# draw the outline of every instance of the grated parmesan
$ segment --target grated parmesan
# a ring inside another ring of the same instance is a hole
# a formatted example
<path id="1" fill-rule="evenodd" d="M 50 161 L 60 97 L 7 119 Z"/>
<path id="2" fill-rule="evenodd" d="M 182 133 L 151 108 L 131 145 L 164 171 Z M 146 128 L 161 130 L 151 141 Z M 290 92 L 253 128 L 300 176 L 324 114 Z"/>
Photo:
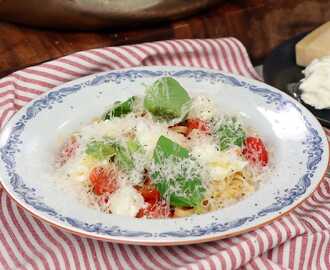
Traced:
<path id="1" fill-rule="evenodd" d="M 90 207 L 98 209 L 103 212 L 134 217 L 145 204 L 144 199 L 134 186 L 144 184 L 146 170 L 150 175 L 157 172 L 162 180 L 174 182 L 164 196 L 166 200 L 168 194 L 184 195 L 178 182 L 173 181 L 180 175 L 186 179 L 200 179 L 203 186 L 206 190 L 202 205 L 194 210 L 193 213 L 201 213 L 218 209 L 235 202 L 256 190 L 263 173 L 260 169 L 251 167 L 248 161 L 244 158 L 240 147 L 232 145 L 224 151 L 219 150 L 219 139 L 215 134 L 219 127 L 228 117 L 220 114 L 215 105 L 208 97 L 198 96 L 193 98 L 188 118 L 197 118 L 207 122 L 211 128 L 209 133 L 193 129 L 186 138 L 178 129 L 171 127 L 168 122 L 155 121 L 149 113 L 145 113 L 142 107 L 141 97 L 133 112 L 119 118 L 113 118 L 103 121 L 95 121 L 86 125 L 73 134 L 79 147 L 75 151 L 74 155 L 68 159 L 64 165 L 56 165 L 55 176 L 66 191 L 74 191 L 82 202 Z M 109 164 L 109 160 L 97 160 L 87 155 L 85 150 L 90 142 L 104 140 L 104 138 L 112 138 L 126 149 L 128 140 L 135 139 L 141 146 L 142 150 L 131 154 L 131 158 L 134 166 L 130 171 L 119 170 L 117 179 L 118 185 L 118 190 L 111 194 L 95 195 L 89 179 L 90 173 L 93 168 Z M 190 151 L 189 158 L 182 159 L 168 158 L 165 163 L 158 164 L 153 161 L 153 154 L 158 140 L 162 135 L 166 137 Z M 176 216 L 182 216 L 193 211 L 176 210 Z M 241 125 L 238 120 L 234 125 Z M 250 132 L 245 127 L 244 132 Z"/>

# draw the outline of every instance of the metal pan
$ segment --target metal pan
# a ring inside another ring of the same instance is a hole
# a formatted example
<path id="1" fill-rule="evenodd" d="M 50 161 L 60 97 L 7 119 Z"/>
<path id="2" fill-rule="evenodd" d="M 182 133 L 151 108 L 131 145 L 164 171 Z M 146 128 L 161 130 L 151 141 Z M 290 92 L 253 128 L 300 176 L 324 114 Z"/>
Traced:
<path id="1" fill-rule="evenodd" d="M 127 26 L 134 26 L 144 23 L 175 19 L 193 14 L 214 4 L 223 2 L 223 0 L 43 0 L 0 0 L 0 19 L 34 26 L 69 30 L 67 29 L 87 30 L 116 27 L 124 25 Z"/>

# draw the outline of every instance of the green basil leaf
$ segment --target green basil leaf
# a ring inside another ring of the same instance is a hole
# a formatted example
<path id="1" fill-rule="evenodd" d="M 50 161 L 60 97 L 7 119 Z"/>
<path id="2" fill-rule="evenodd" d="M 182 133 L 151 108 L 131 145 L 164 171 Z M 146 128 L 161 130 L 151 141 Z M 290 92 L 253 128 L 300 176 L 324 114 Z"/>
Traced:
<path id="1" fill-rule="evenodd" d="M 130 154 L 137 153 L 135 152 L 143 153 L 143 148 L 140 143 L 136 140 L 135 139 L 132 139 L 128 140 L 127 144 L 127 148 Z"/>
<path id="2" fill-rule="evenodd" d="M 178 196 L 174 194 L 171 194 L 170 197 L 170 205 L 174 206 L 175 207 L 194 207 L 194 205 L 192 203 L 191 198 L 181 197 L 183 196 Z"/>
<path id="3" fill-rule="evenodd" d="M 183 181 L 182 184 L 182 188 L 184 192 L 188 196 L 191 206 L 196 207 L 199 205 L 204 197 L 204 193 L 206 190 L 203 186 L 199 177 L 194 179 L 190 179 L 189 181 Z"/>
<path id="4" fill-rule="evenodd" d="M 242 127 L 238 121 L 234 118 L 230 119 L 229 119 L 220 125 L 219 130 L 218 128 L 217 133 L 219 140 L 219 144 L 221 152 L 222 151 L 226 150 L 232 145 L 236 145 L 240 147 L 243 145 L 246 135 Z"/>
<path id="5" fill-rule="evenodd" d="M 162 196 L 168 196 L 170 201 L 170 205 L 177 207 L 195 207 L 199 206 L 203 198 L 204 193 L 205 189 L 202 185 L 200 179 L 197 178 L 193 179 L 185 179 L 179 176 L 174 180 L 167 180 L 156 182 L 156 186 L 158 190 Z M 170 193 L 171 186 L 175 185 L 179 190 L 175 193 Z"/>
<path id="6" fill-rule="evenodd" d="M 92 142 L 88 144 L 86 150 L 86 154 L 98 160 L 102 160 L 107 159 L 115 155 L 116 153 L 116 147 L 113 146 L 113 145 L 103 141 L 92 141 Z"/>
<path id="7" fill-rule="evenodd" d="M 175 180 L 179 183 L 180 189 L 182 194 L 171 194 L 170 198 L 170 202 L 173 206 L 182 207 L 197 207 L 201 202 L 202 201 L 205 190 L 205 188 L 203 187 L 199 178 L 190 179 L 188 180 L 184 178 L 180 177 L 179 177 Z"/>
<path id="8" fill-rule="evenodd" d="M 114 117 L 121 117 L 133 111 L 134 104 L 136 97 L 134 97 L 134 96 L 123 102 L 119 102 L 114 104 L 113 108 L 104 115 L 103 119 L 105 120 L 110 119 Z"/>
<path id="9" fill-rule="evenodd" d="M 167 191 L 169 188 L 169 182 L 165 181 L 161 181 L 156 183 L 157 190 L 159 191 L 161 195 L 164 195 Z M 152 175 L 152 179 L 158 179 L 157 173 L 156 173 Z"/>
<path id="10" fill-rule="evenodd" d="M 172 158 L 189 158 L 189 151 L 178 144 L 169 139 L 164 136 L 160 136 L 156 145 L 154 152 L 154 159 L 156 163 L 160 163 L 163 160 L 171 157 Z"/>
<path id="11" fill-rule="evenodd" d="M 117 162 L 120 168 L 124 169 L 125 170 L 130 170 L 135 167 L 129 151 L 125 148 L 117 143 L 116 143 L 112 141 L 108 141 L 105 137 L 105 141 L 93 141 L 87 145 L 86 152 L 86 154 L 98 160 L 103 160 L 108 159 L 111 157 L 115 157 L 115 162 Z"/>
<path id="12" fill-rule="evenodd" d="M 146 92 L 144 100 L 144 107 L 153 115 L 162 119 L 172 119 L 181 117 L 187 114 L 190 109 L 191 105 L 191 99 L 189 95 L 185 89 L 180 85 L 178 81 L 170 77 L 165 77 L 156 81 Z"/>
<path id="13" fill-rule="evenodd" d="M 163 197 L 169 198 L 171 205 L 181 207 L 194 207 L 200 205 L 205 190 L 201 182 L 199 174 L 195 175 L 188 171 L 188 169 L 183 167 L 178 171 L 177 175 L 173 175 L 173 179 L 165 179 L 165 174 L 162 173 L 162 168 L 167 171 L 170 166 L 173 166 L 173 161 L 178 161 L 176 165 L 180 164 L 180 159 L 182 162 L 188 159 L 192 161 L 190 156 L 188 150 L 178 144 L 163 136 L 161 136 L 158 141 L 153 156 L 155 163 L 160 165 L 160 171 L 157 171 L 152 174 L 152 178 L 154 181 L 158 190 Z M 186 174 L 194 175 L 195 176 L 190 178 Z M 172 164 L 168 164 L 169 160 Z M 175 189 L 175 192 L 170 191 Z M 197 162 L 195 166 L 198 166 Z"/>
<path id="14" fill-rule="evenodd" d="M 116 149 L 116 154 L 115 161 L 118 163 L 119 167 L 124 169 L 125 170 L 130 170 L 134 168 L 134 164 L 132 159 L 129 153 L 125 148 L 121 146 L 117 146 Z"/>

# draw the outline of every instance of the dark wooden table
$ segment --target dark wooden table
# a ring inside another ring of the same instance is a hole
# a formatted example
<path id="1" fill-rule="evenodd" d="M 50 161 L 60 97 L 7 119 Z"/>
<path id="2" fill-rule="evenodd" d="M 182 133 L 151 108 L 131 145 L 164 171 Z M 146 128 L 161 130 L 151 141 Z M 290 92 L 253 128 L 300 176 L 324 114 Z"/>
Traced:
<path id="1" fill-rule="evenodd" d="M 260 64 L 266 55 L 277 45 L 283 41 L 299 33 L 311 30 L 322 23 L 330 20 L 330 0 L 228 0 L 226 4 L 221 4 L 205 12 L 186 19 L 154 25 L 149 25 L 135 29 L 111 29 L 100 32 L 63 32 L 37 29 L 6 23 L 0 23 L 0 77 L 19 69 L 46 61 L 81 50 L 107 46 L 113 46 L 158 40 L 182 38 L 213 38 L 231 36 L 238 38 L 247 48 L 254 63 Z"/>

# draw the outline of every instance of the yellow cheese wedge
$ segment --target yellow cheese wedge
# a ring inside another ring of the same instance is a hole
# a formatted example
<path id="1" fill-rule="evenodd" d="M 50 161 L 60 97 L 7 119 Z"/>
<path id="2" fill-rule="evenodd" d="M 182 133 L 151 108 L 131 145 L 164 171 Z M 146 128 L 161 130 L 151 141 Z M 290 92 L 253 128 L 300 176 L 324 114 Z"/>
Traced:
<path id="1" fill-rule="evenodd" d="M 330 21 L 329 21 L 316 29 L 299 42 L 297 43 L 295 48 L 296 54 L 296 64 L 302 66 L 306 66 L 310 64 L 314 59 L 330 55 Z"/>

